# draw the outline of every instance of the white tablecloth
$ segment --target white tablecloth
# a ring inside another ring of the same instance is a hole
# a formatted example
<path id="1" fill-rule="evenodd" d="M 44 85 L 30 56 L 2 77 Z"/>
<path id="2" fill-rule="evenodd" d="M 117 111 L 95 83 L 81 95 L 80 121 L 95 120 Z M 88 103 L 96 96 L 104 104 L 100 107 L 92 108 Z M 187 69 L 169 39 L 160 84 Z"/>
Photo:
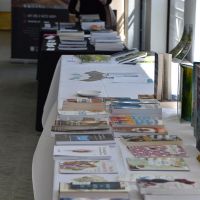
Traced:
<path id="1" fill-rule="evenodd" d="M 127 80 L 117 79 L 115 80 L 127 82 L 122 84 L 112 83 L 107 79 L 99 80 L 96 82 L 86 82 L 80 81 L 84 73 L 94 69 L 112 75 L 113 71 L 109 64 L 104 69 L 102 64 L 93 68 L 90 64 L 86 66 L 76 64 L 76 59 L 71 56 L 62 56 L 57 65 L 50 89 L 44 109 L 43 118 L 42 120 L 44 129 L 41 135 L 33 157 L 32 170 L 32 175 L 34 194 L 35 200 L 57 200 L 57 195 L 56 191 L 58 188 L 58 178 L 54 184 L 55 181 L 53 177 L 54 171 L 54 163 L 52 155 L 54 143 L 54 139 L 50 133 L 51 126 L 56 117 L 58 109 L 61 107 L 63 100 L 69 97 L 73 97 L 76 93 L 77 90 L 84 89 L 93 89 L 100 90 L 102 96 L 128 96 L 136 99 L 138 94 L 145 91 L 145 93 L 152 94 L 153 90 L 153 83 L 147 83 L 141 82 L 136 84 L 132 83 L 132 79 L 128 84 Z M 169 132 L 170 133 L 178 134 L 183 139 L 190 157 L 187 159 L 191 169 L 191 172 L 182 173 L 178 173 L 180 176 L 186 173 L 189 177 L 194 173 L 200 175 L 200 166 L 196 159 L 197 151 L 194 146 L 195 142 L 192 129 L 188 123 L 180 123 L 176 114 L 176 109 L 170 109 L 164 108 L 163 111 L 164 121 Z M 76 74 L 75 77 L 79 76 L 79 80 L 71 79 L 71 75 Z M 116 67 L 114 72 L 122 72 L 120 67 Z M 128 66 L 124 66 L 124 72 L 127 70 Z M 139 68 L 136 69 L 137 73 L 141 72 Z M 135 199 L 140 199 L 139 196 L 135 197 Z M 144 174 L 149 174 L 149 172 L 144 172 Z M 135 174 L 142 174 L 139 172 Z"/>

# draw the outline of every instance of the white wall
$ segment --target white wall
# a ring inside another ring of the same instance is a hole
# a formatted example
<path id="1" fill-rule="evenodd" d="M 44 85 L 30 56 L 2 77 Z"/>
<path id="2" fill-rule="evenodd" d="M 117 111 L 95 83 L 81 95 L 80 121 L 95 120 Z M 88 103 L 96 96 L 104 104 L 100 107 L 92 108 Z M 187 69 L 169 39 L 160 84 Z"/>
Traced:
<path id="1" fill-rule="evenodd" d="M 11 0 L 0 0 L 0 11 L 11 11 Z"/>

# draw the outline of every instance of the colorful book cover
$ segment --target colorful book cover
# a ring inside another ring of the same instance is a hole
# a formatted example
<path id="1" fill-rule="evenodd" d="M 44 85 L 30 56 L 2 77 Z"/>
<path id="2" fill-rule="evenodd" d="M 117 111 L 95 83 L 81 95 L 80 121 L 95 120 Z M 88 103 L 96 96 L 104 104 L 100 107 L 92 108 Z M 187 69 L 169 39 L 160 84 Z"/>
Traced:
<path id="1" fill-rule="evenodd" d="M 124 143 L 126 145 L 136 145 L 134 146 L 149 145 L 182 145 L 182 139 L 175 135 L 144 135 L 138 136 L 122 135 L 120 139 L 122 143 Z"/>
<path id="2" fill-rule="evenodd" d="M 144 116 L 126 115 L 111 115 L 110 118 L 110 123 L 112 127 L 138 127 L 149 126 L 153 126 L 157 125 L 158 126 L 163 125 L 163 121 L 157 118 L 149 116 Z"/>
<path id="3" fill-rule="evenodd" d="M 200 195 L 200 185 L 199 181 L 195 180 L 190 180 L 185 178 L 167 179 L 150 179 L 143 178 L 135 180 L 140 193 L 143 195 L 150 194 L 154 195 L 158 194 L 167 195 L 177 195 L 177 198 L 179 195 Z M 190 199 L 189 196 L 188 196 L 188 200 Z"/>
<path id="4" fill-rule="evenodd" d="M 150 145 L 140 146 L 136 146 L 133 144 L 131 145 L 127 145 L 127 147 L 131 154 L 136 157 L 142 157 L 146 158 L 153 157 L 186 157 L 187 155 L 185 149 L 180 145 Z"/>
<path id="5" fill-rule="evenodd" d="M 126 134 L 130 136 L 137 135 L 148 135 L 146 134 L 152 135 L 156 134 L 157 135 L 166 135 L 168 133 L 165 127 L 163 126 L 158 126 L 152 127 L 154 126 L 148 127 L 149 126 L 146 126 L 142 127 L 113 127 L 114 134 L 116 133 L 120 133 L 122 134 L 121 135 Z M 120 134 L 117 134 L 119 135 L 120 135 Z"/>
<path id="6" fill-rule="evenodd" d="M 118 173 L 116 166 L 116 164 L 111 160 L 67 160 L 65 161 L 61 161 L 59 164 L 59 171 L 60 173 L 73 174 L 114 174 Z"/>
<path id="7" fill-rule="evenodd" d="M 132 158 L 127 158 L 127 162 L 129 170 L 132 171 L 189 171 L 189 169 L 184 159 L 183 158 L 169 157 L 157 157 L 151 158 L 145 157 L 147 158 L 137 157 L 130 157 Z"/>
<path id="8" fill-rule="evenodd" d="M 93 117 L 83 117 L 82 119 L 78 120 L 79 119 L 67 120 L 60 120 L 62 119 L 55 120 L 54 124 L 52 126 L 51 130 L 54 131 L 62 132 L 69 131 L 88 130 L 104 130 L 109 129 L 108 119 L 104 118 L 100 119 L 96 119 Z"/>

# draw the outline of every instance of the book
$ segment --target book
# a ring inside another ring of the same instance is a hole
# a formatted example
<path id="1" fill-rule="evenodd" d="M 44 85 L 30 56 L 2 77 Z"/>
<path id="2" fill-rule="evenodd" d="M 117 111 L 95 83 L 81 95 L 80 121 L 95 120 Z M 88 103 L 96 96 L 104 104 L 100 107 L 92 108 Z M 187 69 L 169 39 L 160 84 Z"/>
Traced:
<path id="1" fill-rule="evenodd" d="M 66 160 L 64 161 L 60 161 L 59 164 L 59 172 L 62 174 L 117 174 L 118 172 L 116 165 L 113 160 Z"/>
<path id="2" fill-rule="evenodd" d="M 145 116 L 127 115 L 111 115 L 109 119 L 110 119 L 110 123 L 112 127 L 112 128 L 119 127 L 149 127 L 153 126 L 153 127 L 157 126 L 161 126 L 163 125 L 163 121 L 161 119 L 154 117 L 149 116 Z"/>
<path id="3" fill-rule="evenodd" d="M 74 55 L 80 59 L 81 63 L 94 63 L 92 62 L 96 63 L 101 62 L 106 62 L 110 61 L 110 55 L 105 55 L 97 54 L 91 55 L 93 54 L 89 55 L 91 54 L 88 54 L 84 55 Z"/>
<path id="4" fill-rule="evenodd" d="M 126 145 L 128 146 L 129 145 L 139 146 L 146 145 L 182 145 L 183 143 L 182 139 L 179 137 L 175 135 L 145 135 L 137 136 L 131 135 L 133 136 L 127 135 L 123 136 L 123 134 L 120 138 L 120 141 Z"/>
<path id="5" fill-rule="evenodd" d="M 71 197 L 78 198 L 76 197 L 85 198 L 93 198 L 99 196 L 102 198 L 104 197 L 107 198 L 128 198 L 128 191 L 126 188 L 124 183 L 120 182 L 88 182 L 82 183 L 74 182 L 68 183 L 60 182 L 59 187 L 59 196 L 63 198 L 64 197 Z"/>
<path id="6" fill-rule="evenodd" d="M 147 52 L 143 51 L 136 51 L 125 55 L 121 57 L 116 58 L 116 62 L 117 61 L 120 63 L 128 63 L 136 60 L 140 58 L 146 57 L 147 56 Z"/>
<path id="7" fill-rule="evenodd" d="M 114 127 L 112 128 L 114 136 L 117 137 L 123 136 L 125 135 L 130 137 L 133 136 L 151 135 L 164 135 L 168 134 L 168 133 L 165 127 L 163 126 L 161 126 L 157 127 L 159 126 L 152 127 L 154 126 L 147 127 L 149 126 L 145 126 L 141 127 Z"/>
<path id="8" fill-rule="evenodd" d="M 116 102 L 112 102 L 111 105 L 111 113 L 114 115 L 120 115 L 127 114 L 141 116 L 149 116 L 157 118 L 162 119 L 162 109 L 160 105 L 155 103 L 151 104 L 152 103 L 140 103 Z"/>
<path id="9" fill-rule="evenodd" d="M 169 200 L 169 198 L 173 198 L 177 200 L 199 200 L 200 196 L 199 198 L 199 195 L 194 195 L 190 194 L 189 196 L 189 194 L 185 195 L 187 194 L 182 195 L 172 194 L 168 194 L 166 195 L 144 195 L 144 200 Z"/>
<path id="10" fill-rule="evenodd" d="M 168 157 L 156 157 L 152 158 L 148 157 L 132 157 L 126 159 L 128 167 L 130 171 L 189 171 L 189 168 L 184 158 Z"/>
<path id="11" fill-rule="evenodd" d="M 69 120 L 70 117 L 86 117 L 88 116 L 93 117 L 97 116 L 100 117 L 107 117 L 108 115 L 108 111 L 105 103 L 103 102 L 73 102 L 66 100 L 63 103 L 62 109 L 58 111 L 58 112 L 60 119 L 65 120 Z"/>
<path id="12" fill-rule="evenodd" d="M 57 134 L 55 135 L 55 139 L 56 145 L 78 145 L 76 144 L 83 145 L 95 145 L 99 144 L 100 145 L 115 144 L 115 142 L 112 134 L 84 134 L 78 133 L 80 134 Z"/>
<path id="13" fill-rule="evenodd" d="M 104 118 L 100 119 L 96 119 L 92 117 L 83 117 L 82 119 L 78 120 L 79 119 L 69 120 L 63 120 L 57 119 L 52 126 L 51 130 L 54 131 L 64 132 L 67 131 L 74 131 L 91 130 L 105 130 L 109 129 L 108 119 Z"/>
<path id="14" fill-rule="evenodd" d="M 142 178 L 136 180 L 136 183 L 140 193 L 143 195 L 169 195 L 168 198 L 170 198 L 170 195 L 195 195 L 200 195 L 200 185 L 199 181 L 195 180 L 190 180 L 185 178 L 169 179 L 150 179 Z"/>
<path id="15" fill-rule="evenodd" d="M 180 145 L 153 145 L 137 146 L 133 144 L 131 145 L 127 145 L 127 148 L 133 156 L 138 157 L 150 158 L 154 157 L 186 157 L 187 155 L 187 154 L 184 148 Z"/>
<path id="16" fill-rule="evenodd" d="M 58 145 L 60 146 L 54 145 L 54 149 L 53 153 L 54 159 L 68 159 L 73 160 L 84 159 L 97 159 L 101 160 L 110 159 L 111 157 L 110 147 L 108 146 L 101 146 L 97 145 L 93 146 L 89 145 L 90 146 L 82 145 L 64 145 L 66 146 Z"/>

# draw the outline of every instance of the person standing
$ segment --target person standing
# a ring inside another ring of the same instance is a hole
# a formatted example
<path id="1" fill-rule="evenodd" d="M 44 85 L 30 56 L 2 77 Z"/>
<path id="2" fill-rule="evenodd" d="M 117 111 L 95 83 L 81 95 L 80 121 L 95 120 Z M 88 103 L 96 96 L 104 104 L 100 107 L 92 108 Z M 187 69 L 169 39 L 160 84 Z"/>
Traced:
<path id="1" fill-rule="evenodd" d="M 108 11 L 109 6 L 112 1 L 113 0 L 70 0 L 69 7 L 68 6 L 69 13 L 74 14 L 79 18 L 79 15 L 84 14 L 99 14 L 99 16 L 101 20 L 106 22 L 107 26 L 111 26 L 107 23 L 109 19 L 110 20 L 112 19 L 110 18 L 114 16 L 109 16 L 110 14 L 111 13 L 108 13 L 113 10 L 109 9 L 109 12 Z M 115 19 L 114 19 L 115 21 L 117 20 Z"/>

